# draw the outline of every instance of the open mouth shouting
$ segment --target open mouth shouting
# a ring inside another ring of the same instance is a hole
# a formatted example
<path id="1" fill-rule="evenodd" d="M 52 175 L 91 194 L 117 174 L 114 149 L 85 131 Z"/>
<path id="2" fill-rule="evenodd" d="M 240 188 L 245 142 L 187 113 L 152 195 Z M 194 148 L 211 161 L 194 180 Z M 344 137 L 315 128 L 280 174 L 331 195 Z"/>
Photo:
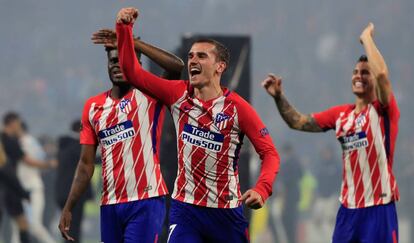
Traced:
<path id="1" fill-rule="evenodd" d="M 202 69 L 201 71 L 201 66 L 195 65 L 194 66 L 190 66 L 190 68 L 189 73 L 191 78 L 193 78 L 197 75 L 201 73 Z"/>

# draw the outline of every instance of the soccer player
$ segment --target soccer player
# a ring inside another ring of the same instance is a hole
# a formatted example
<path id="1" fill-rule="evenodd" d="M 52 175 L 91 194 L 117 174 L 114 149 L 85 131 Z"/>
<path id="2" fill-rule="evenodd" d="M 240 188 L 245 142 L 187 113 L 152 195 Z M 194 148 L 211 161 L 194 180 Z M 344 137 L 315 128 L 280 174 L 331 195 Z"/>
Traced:
<path id="1" fill-rule="evenodd" d="M 352 78 L 352 90 L 356 97 L 354 104 L 347 104 L 334 106 L 325 111 L 308 115 L 302 114 L 290 105 L 283 93 L 281 79 L 271 74 L 262 84 L 269 94 L 274 97 L 275 102 L 280 114 L 290 128 L 310 132 L 321 132 L 333 129 L 343 151 L 343 179 L 340 197 L 341 205 L 338 212 L 333 238 L 333 243 L 344 242 L 390 242 L 394 243 L 398 241 L 398 229 L 396 208 L 394 202 L 399 199 L 398 187 L 392 170 L 394 149 L 398 130 L 399 111 L 389 78 L 387 66 L 373 39 L 374 26 L 371 22 L 363 31 L 360 36 L 360 40 L 367 54 L 360 57 L 353 71 Z"/>
<path id="2" fill-rule="evenodd" d="M 142 69 L 134 53 L 132 30 L 133 24 L 138 15 L 137 8 L 124 8 L 118 13 L 116 27 L 121 68 L 127 80 L 142 91 L 159 99 L 169 106 L 176 130 L 178 151 L 178 170 L 171 202 L 170 217 L 169 242 L 248 242 L 248 224 L 242 213 L 242 201 L 250 208 L 261 208 L 272 191 L 272 185 L 279 167 L 279 157 L 268 131 L 253 108 L 242 98 L 234 92 L 220 86 L 221 76 L 228 66 L 229 56 L 228 50 L 219 42 L 207 39 L 196 41 L 192 46 L 188 54 L 188 69 L 190 81 L 180 80 L 172 82 L 158 77 Z M 262 161 L 260 176 L 255 186 L 241 195 L 238 174 L 239 153 L 245 134 L 253 144 Z"/>
<path id="3" fill-rule="evenodd" d="M 160 171 L 159 156 L 159 141 L 164 114 L 162 103 L 134 88 L 124 80 L 118 61 L 118 49 L 106 46 L 108 62 L 108 72 L 112 85 L 111 89 L 87 100 L 84 107 L 82 118 L 82 126 L 80 134 L 80 141 L 82 145 L 80 158 L 71 189 L 60 219 L 59 228 L 63 237 L 71 241 L 76 240 L 68 234 L 71 222 L 71 212 L 80 197 L 87 187 L 93 174 L 96 150 L 99 145 L 101 149 L 103 186 L 101 205 L 101 242 L 157 242 L 163 224 L 165 213 L 165 196 L 168 192 Z M 161 66 L 171 73 L 179 74 L 183 66 L 174 65 L 181 62 L 178 57 L 143 42 L 149 50 L 140 49 L 145 56 L 150 52 L 160 60 Z"/>

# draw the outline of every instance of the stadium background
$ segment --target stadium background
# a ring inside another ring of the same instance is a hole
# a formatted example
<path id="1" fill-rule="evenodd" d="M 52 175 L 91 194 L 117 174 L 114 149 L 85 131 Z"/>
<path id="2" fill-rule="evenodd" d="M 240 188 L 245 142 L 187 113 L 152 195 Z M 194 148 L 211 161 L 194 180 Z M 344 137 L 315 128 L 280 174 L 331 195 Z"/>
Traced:
<path id="1" fill-rule="evenodd" d="M 358 39 L 361 32 L 370 20 L 376 25 L 375 39 L 389 67 L 393 87 L 401 110 L 400 131 L 396 148 L 394 170 L 400 186 L 401 200 L 398 204 L 401 242 L 412 242 L 414 235 L 409 229 L 414 220 L 413 211 L 410 207 L 414 194 L 412 187 L 414 151 L 414 133 L 411 127 L 414 114 L 408 97 L 414 90 L 414 16 L 414 1 L 408 0 L 358 0 L 340 1 L 318 0 L 309 1 L 287 0 L 272 1 L 230 0 L 186 0 L 100 1 L 96 0 L 80 1 L 23 0 L 17 1 L 0 0 L 0 86 L 0 116 L 9 110 L 16 110 L 27 120 L 32 133 L 37 136 L 47 136 L 53 139 L 68 132 L 69 122 L 79 117 L 86 98 L 110 87 L 106 67 L 106 55 L 102 47 L 93 45 L 90 40 L 91 33 L 103 27 L 113 27 L 116 13 L 123 6 L 134 6 L 140 9 L 141 14 L 134 30 L 144 40 L 171 51 L 179 50 L 183 35 L 194 34 L 242 35 L 251 37 L 250 70 L 250 100 L 267 125 L 279 151 L 285 142 L 290 142 L 309 174 L 317 174 L 320 150 L 327 146 L 333 150 L 335 158 L 339 158 L 340 152 L 331 132 L 317 135 L 301 133 L 289 130 L 280 117 L 271 99 L 260 86 L 260 82 L 270 71 L 282 76 L 286 93 L 294 105 L 304 112 L 320 111 L 334 104 L 353 102 L 354 98 L 350 86 L 351 73 L 356 59 L 363 51 Z M 304 179 L 301 215 L 303 242 L 327 242 L 328 236 L 315 235 L 309 227 L 313 222 L 312 206 L 315 199 L 317 186 L 316 179 L 311 177 Z M 267 205 L 273 207 L 261 210 L 253 215 L 251 223 L 252 242 L 273 242 L 267 223 L 269 210 L 277 210 L 278 205 Z M 96 242 L 98 238 L 96 226 L 97 212 L 96 203 L 89 203 L 85 227 L 85 242 Z M 60 214 L 50 205 L 47 209 L 51 215 L 49 221 L 50 229 L 57 235 L 56 217 Z M 253 175 L 257 168 L 257 158 L 253 157 L 248 163 Z M 331 183 L 338 194 L 340 180 Z M 44 177 L 50 181 L 53 171 Z M 274 197 L 278 202 L 278 193 Z"/>

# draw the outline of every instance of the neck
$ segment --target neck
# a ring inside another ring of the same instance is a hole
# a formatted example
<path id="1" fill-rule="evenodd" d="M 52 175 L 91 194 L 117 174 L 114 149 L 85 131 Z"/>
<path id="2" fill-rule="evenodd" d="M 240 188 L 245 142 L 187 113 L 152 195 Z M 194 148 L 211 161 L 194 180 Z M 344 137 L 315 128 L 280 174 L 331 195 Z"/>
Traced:
<path id="1" fill-rule="evenodd" d="M 373 95 L 369 95 L 365 97 L 361 97 L 357 96 L 356 99 L 355 103 L 356 107 L 355 109 L 357 113 L 361 111 L 369 104 L 373 102 L 376 98 L 375 94 Z"/>
<path id="2" fill-rule="evenodd" d="M 116 85 L 114 84 L 111 90 L 111 97 L 117 99 L 119 99 L 123 97 L 128 93 L 131 88 L 131 86 L 129 85 Z"/>
<path id="3" fill-rule="evenodd" d="M 194 87 L 194 96 L 201 100 L 206 101 L 219 97 L 223 95 L 223 92 L 220 86 L 220 83 L 218 82 L 211 82 L 211 85 L 207 86 L 199 87 Z"/>

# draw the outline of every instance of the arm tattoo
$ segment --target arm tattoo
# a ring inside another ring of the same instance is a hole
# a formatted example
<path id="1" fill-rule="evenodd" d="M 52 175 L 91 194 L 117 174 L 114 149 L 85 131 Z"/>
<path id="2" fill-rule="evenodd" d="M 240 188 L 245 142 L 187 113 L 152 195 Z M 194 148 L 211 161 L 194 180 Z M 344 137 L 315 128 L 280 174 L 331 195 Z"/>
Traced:
<path id="1" fill-rule="evenodd" d="M 300 129 L 301 130 L 311 132 L 323 132 L 323 131 L 316 122 L 314 118 L 310 115 L 306 115 L 306 122 L 304 123 Z"/>
<path id="2" fill-rule="evenodd" d="M 280 114 L 285 122 L 287 123 L 290 128 L 303 131 L 314 132 L 319 132 L 323 131 L 316 123 L 313 117 L 309 115 L 305 115 L 297 111 L 296 108 L 289 103 L 283 94 L 274 98 L 275 102 Z"/>

